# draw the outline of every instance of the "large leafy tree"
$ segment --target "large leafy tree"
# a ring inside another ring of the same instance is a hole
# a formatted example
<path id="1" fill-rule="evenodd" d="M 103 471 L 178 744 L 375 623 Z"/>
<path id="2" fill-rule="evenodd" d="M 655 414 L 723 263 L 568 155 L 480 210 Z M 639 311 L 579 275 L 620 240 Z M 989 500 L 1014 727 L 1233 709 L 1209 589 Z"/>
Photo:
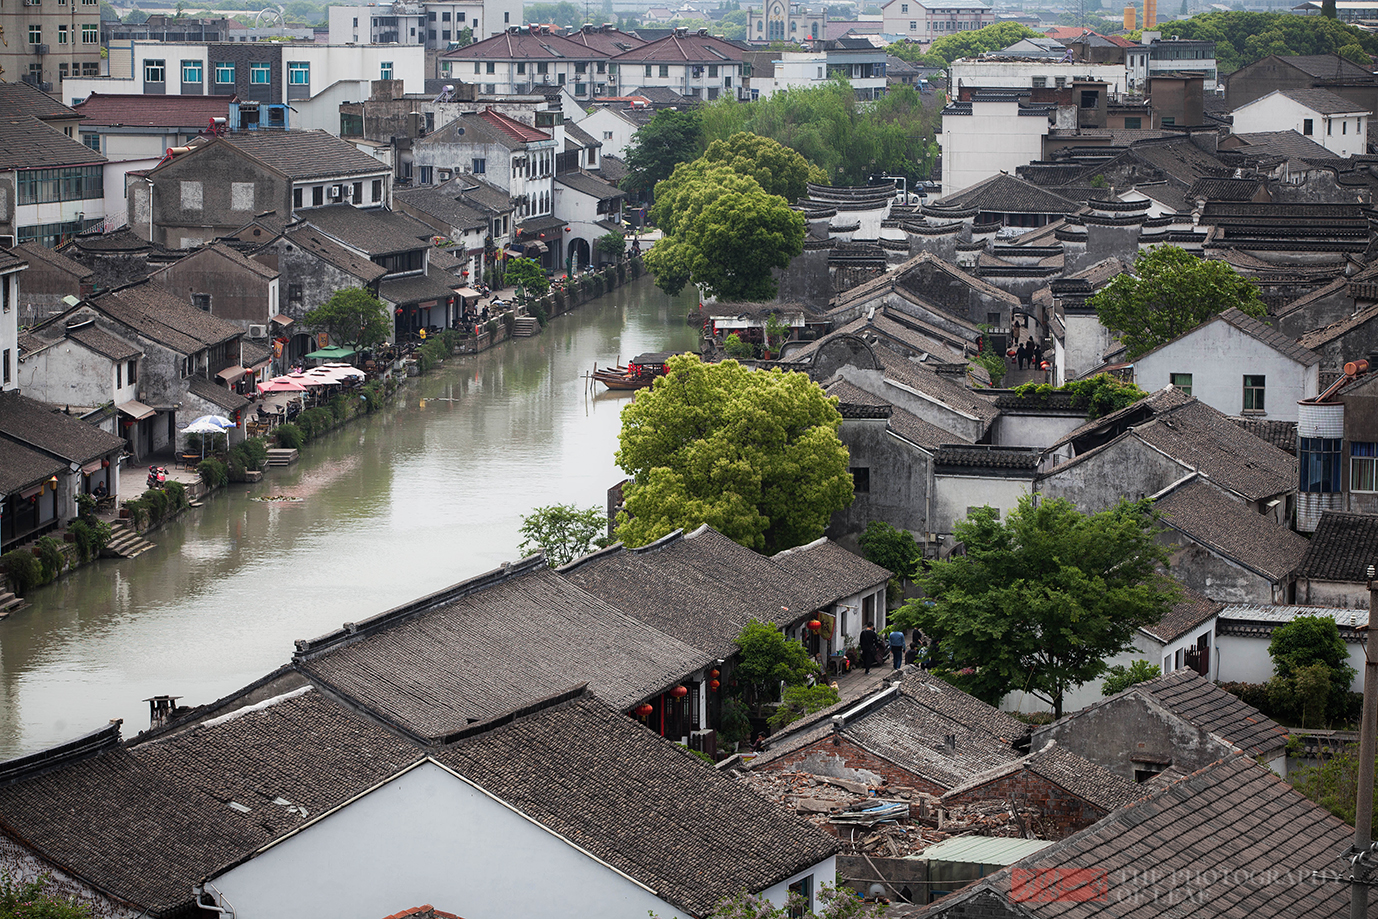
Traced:
<path id="1" fill-rule="evenodd" d="M 632 478 L 623 491 L 626 511 L 618 517 L 617 537 L 630 546 L 644 545 L 678 528 L 692 529 L 706 522 L 735 541 L 757 551 L 772 553 L 818 539 L 834 511 L 849 505 L 853 494 L 847 451 L 836 435 L 842 419 L 834 401 L 803 373 L 747 369 L 734 361 L 706 365 L 693 355 L 670 358 L 668 374 L 624 409 L 617 462 Z"/>
<path id="2" fill-rule="evenodd" d="M 707 294 L 729 301 L 761 301 L 773 299 L 779 289 L 771 270 L 787 268 L 791 259 L 802 253 L 805 227 L 802 215 L 791 209 L 786 199 L 767 193 L 754 178 L 741 174 L 728 167 L 697 161 L 677 167 L 671 177 L 657 185 L 653 216 L 666 235 L 652 247 L 645 260 L 661 289 L 675 295 L 689 282 L 701 287 Z"/>
<path id="3" fill-rule="evenodd" d="M 1299 616 L 1273 631 L 1268 650 L 1273 661 L 1275 674 L 1268 687 L 1270 699 L 1278 709 L 1306 726 L 1314 727 L 1328 719 L 1332 722 L 1344 718 L 1351 685 L 1357 671 L 1350 665 L 1347 646 L 1341 637 L 1334 616 Z"/>
<path id="4" fill-rule="evenodd" d="M 984 53 L 1001 50 L 1025 38 L 1045 37 L 1041 34 L 1018 23 L 1004 22 L 987 26 L 980 29 L 955 33 L 934 41 L 925 53 L 920 50 L 922 46 L 917 44 L 898 43 L 887 48 L 888 52 L 908 61 L 933 66 L 945 66 L 959 58 L 977 56 Z"/>
<path id="5" fill-rule="evenodd" d="M 759 708 L 762 704 L 780 700 L 781 686 L 803 686 L 810 677 L 816 677 L 820 674 L 819 667 L 801 643 L 789 639 L 776 627 L 765 622 L 753 621 L 747 623 L 736 640 L 739 654 L 735 674 L 749 703 Z"/>
<path id="6" fill-rule="evenodd" d="M 572 504 L 557 504 L 533 509 L 531 514 L 524 516 L 520 532 L 524 539 L 517 551 L 524 553 L 533 552 L 537 549 L 543 550 L 549 563 L 554 566 L 565 565 L 608 543 L 606 532 L 608 521 L 606 514 L 598 507 L 580 508 Z"/>
<path id="7" fill-rule="evenodd" d="M 1102 325 L 1118 335 L 1127 348 L 1127 358 L 1131 360 L 1192 329 L 1221 312 L 1234 307 L 1251 316 L 1260 318 L 1266 315 L 1266 307 L 1255 285 L 1224 262 L 1197 258 L 1178 246 L 1153 246 L 1138 257 L 1132 274 L 1121 274 L 1090 299 Z"/>
<path id="8" fill-rule="evenodd" d="M 805 195 L 808 182 L 827 183 L 826 175 L 797 152 L 768 137 L 742 131 L 725 140 L 716 140 L 709 144 L 700 159 L 707 167 L 726 166 L 739 174 L 753 177 L 767 194 L 780 196 L 792 203 Z"/>
<path id="9" fill-rule="evenodd" d="M 386 341 L 392 326 L 385 305 L 365 289 L 359 288 L 348 288 L 336 292 L 327 302 L 307 312 L 303 320 L 310 327 L 326 331 L 333 342 L 359 349 L 368 348 Z"/>
<path id="10" fill-rule="evenodd" d="M 1270 55 L 1310 55 L 1337 54 L 1370 69 L 1370 55 L 1378 53 L 1378 37 L 1326 16 L 1297 16 L 1289 13 L 1239 12 L 1210 12 L 1187 20 L 1162 23 L 1158 27 L 1164 36 L 1215 41 L 1219 72 L 1227 74 Z"/>
<path id="11" fill-rule="evenodd" d="M 540 297 L 549 291 L 549 280 L 544 269 L 535 260 L 519 257 L 506 259 L 504 270 L 504 283 L 510 286 L 521 285 L 525 294 L 531 297 Z"/>
<path id="12" fill-rule="evenodd" d="M 650 121 L 637 130 L 626 152 L 628 174 L 621 184 L 624 189 L 631 192 L 650 191 L 659 182 L 669 177 L 678 164 L 692 161 L 701 153 L 700 112 L 697 107 L 684 111 L 663 110 L 656 113 Z"/>
<path id="13" fill-rule="evenodd" d="M 1179 596 L 1174 583 L 1156 569 L 1167 562 L 1167 550 L 1156 542 L 1156 518 L 1148 503 L 1121 502 L 1116 508 L 1086 516 L 1064 499 L 1034 501 L 1026 496 L 1003 523 L 993 508 L 980 508 L 955 526 L 955 535 L 967 553 L 932 565 L 919 582 L 927 597 L 907 604 L 892 619 L 901 628 L 916 627 L 939 640 L 953 662 L 957 684 L 993 705 L 1010 691 L 1027 691 L 1051 705 L 1056 718 L 1061 716 L 1065 692 L 1106 672 L 1105 658 L 1130 648 L 1137 629 L 1157 623 Z"/>

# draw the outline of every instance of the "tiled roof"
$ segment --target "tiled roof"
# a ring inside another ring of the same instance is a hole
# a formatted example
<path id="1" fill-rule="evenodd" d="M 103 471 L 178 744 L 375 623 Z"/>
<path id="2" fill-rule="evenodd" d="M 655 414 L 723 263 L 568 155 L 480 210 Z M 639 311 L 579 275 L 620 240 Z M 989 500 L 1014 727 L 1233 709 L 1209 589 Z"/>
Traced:
<path id="1" fill-rule="evenodd" d="M 837 297 L 837 304 L 854 304 L 878 293 L 892 289 L 903 290 L 921 299 L 924 303 L 932 305 L 932 301 L 919 282 L 919 276 L 930 271 L 938 272 L 974 290 L 980 294 L 1013 306 L 1018 306 L 1020 302 L 1018 297 L 928 252 L 922 252 L 879 277 L 844 292 Z M 944 313 L 946 319 L 976 329 L 969 319 L 948 313 L 935 306 Z"/>
<path id="2" fill-rule="evenodd" d="M 338 633 L 318 639 L 296 655 L 300 669 L 419 737 L 435 738 L 587 682 L 595 695 L 618 709 L 627 709 L 716 658 L 686 645 L 598 599 L 546 568 L 516 573 L 412 615 L 380 616 L 357 635 Z M 502 655 L 503 666 L 494 666 L 494 649 L 519 648 L 518 652 Z"/>
<path id="3" fill-rule="evenodd" d="M 76 341 L 95 352 L 116 361 L 137 357 L 143 352 L 136 346 L 100 329 L 95 324 L 67 332 L 66 337 Z"/>
<path id="4" fill-rule="evenodd" d="M 1087 422 L 1052 444 L 1050 450 L 1072 442 L 1101 429 L 1109 431 L 1125 426 L 1142 423 L 1160 413 L 1169 412 L 1192 401 L 1193 397 L 1174 387 L 1168 387 L 1149 394 L 1148 396 L 1120 409 Z"/>
<path id="5" fill-rule="evenodd" d="M 827 858 L 837 850 L 837 840 L 801 818 L 784 812 L 758 793 L 586 695 L 560 706 L 545 709 L 456 744 L 436 757 L 490 794 L 519 806 L 522 813 L 633 878 L 690 915 L 707 915 L 718 901 L 746 890 L 763 890 Z"/>
<path id="6" fill-rule="evenodd" d="M 67 472 L 67 463 L 51 457 L 0 436 L 0 498 L 53 476 Z"/>
<path id="7" fill-rule="evenodd" d="M 691 32 L 684 35 L 674 34 L 615 56 L 611 59 L 620 64 L 628 64 L 638 62 L 698 63 L 717 64 L 724 62 L 742 62 L 743 51 L 734 44 L 712 36 L 702 36 Z"/>
<path id="8" fill-rule="evenodd" d="M 382 210 L 360 209 L 348 204 L 340 204 L 310 209 L 301 213 L 303 221 L 337 241 L 369 256 L 383 256 L 425 248 L 434 232 L 420 222 L 403 214 Z"/>
<path id="9" fill-rule="evenodd" d="M 564 124 L 566 139 L 566 150 L 575 149 L 581 147 L 587 148 L 602 147 L 602 141 L 597 139 L 573 122 L 568 122 Z"/>
<path id="10" fill-rule="evenodd" d="M 563 185 L 583 194 L 599 200 L 609 200 L 624 196 L 624 192 L 600 178 L 583 171 L 561 175 L 555 179 L 556 184 Z"/>
<path id="11" fill-rule="evenodd" d="M 599 173 L 605 180 L 617 185 L 629 175 L 629 171 L 624 161 L 617 157 L 605 154 L 599 158 Z"/>
<path id="12" fill-rule="evenodd" d="M 1176 343 L 1193 335 L 1216 321 L 1223 321 L 1244 334 L 1270 347 L 1284 356 L 1304 366 L 1309 366 L 1321 362 L 1321 355 L 1299 344 L 1293 339 L 1262 321 L 1249 316 L 1238 309 L 1233 307 L 1197 326 L 1139 356 L 1137 360 L 1171 347 Z"/>
<path id="13" fill-rule="evenodd" d="M 981 212 L 1002 213 L 1070 214 L 1077 211 L 1081 205 L 1016 176 L 1002 173 L 936 200 L 933 206 L 957 208 L 978 208 Z"/>
<path id="14" fill-rule="evenodd" d="M 925 671 L 905 673 L 902 684 L 902 693 L 927 710 L 949 717 L 972 728 L 980 730 L 1002 741 L 1010 743 L 1029 732 L 1028 726 L 1012 716 L 962 691 L 946 681 Z"/>
<path id="15" fill-rule="evenodd" d="M 606 29 L 594 28 L 572 32 L 567 35 L 568 40 L 586 46 L 607 56 L 612 56 L 645 44 L 643 40 L 632 34 L 613 28 Z"/>
<path id="16" fill-rule="evenodd" d="M 924 916 L 981 919 L 1018 916 L 1024 919 L 1132 919 L 1180 915 L 1203 919 L 1275 916 L 1341 917 L 1349 914 L 1350 886 L 1324 873 L 1335 870 L 1336 854 L 1347 849 L 1354 830 L 1294 789 L 1265 766 L 1235 755 L 1155 791 L 1094 825 L 930 905 Z M 1068 895 L 1049 895 L 1052 878 L 1065 879 L 1072 887 Z"/>
<path id="17" fill-rule="evenodd" d="M 1178 585 L 1182 597 L 1162 618 L 1157 624 L 1142 629 L 1159 641 L 1165 643 L 1175 640 L 1218 614 L 1225 604 L 1210 599 L 1182 585 Z"/>
<path id="18" fill-rule="evenodd" d="M 944 795 L 945 799 L 968 793 L 998 779 L 1023 771 L 1042 777 L 1081 799 L 1108 811 L 1112 811 L 1144 796 L 1146 792 L 1142 786 L 1059 746 L 1053 741 L 1039 750 L 979 774 L 951 789 Z"/>
<path id="19" fill-rule="evenodd" d="M 962 385 L 946 378 L 908 359 L 884 345 L 879 344 L 873 347 L 873 352 L 882 365 L 887 379 L 892 379 L 916 390 L 951 408 L 980 420 L 986 428 L 998 417 L 999 411 L 992 400 L 987 399 Z"/>
<path id="20" fill-rule="evenodd" d="M 1301 347 L 1311 349 L 1318 348 L 1345 335 L 1378 317 L 1378 302 L 1359 310 L 1351 316 L 1305 334 L 1297 341 Z M 1333 292 L 1344 289 L 1351 279 L 1341 278 L 1327 288 Z"/>
<path id="21" fill-rule="evenodd" d="M 59 271 L 69 274 L 78 279 L 89 278 L 93 273 L 91 269 L 56 251 L 34 242 L 27 242 L 14 247 L 10 252 L 27 260 L 32 264 L 36 262 L 42 262 Z"/>
<path id="22" fill-rule="evenodd" d="M 0 394 L 0 435 L 34 449 L 57 457 L 67 462 L 85 463 L 124 447 L 123 440 L 59 410 L 10 390 Z"/>
<path id="23" fill-rule="evenodd" d="M 1308 160 L 1331 160 L 1340 158 L 1320 144 L 1294 130 L 1235 134 L 1231 135 L 1245 142 L 1246 146 L 1242 148 L 1236 148 L 1236 152 L 1251 154 L 1277 155 L 1300 158 Z"/>
<path id="24" fill-rule="evenodd" d="M 487 214 L 465 202 L 464 196 L 433 187 L 394 191 L 394 201 L 445 222 L 450 227 L 462 230 L 477 229 L 486 230 L 488 223 Z"/>
<path id="25" fill-rule="evenodd" d="M 717 658 L 736 652 L 735 639 L 750 620 L 786 625 L 845 596 L 839 589 L 821 596 L 814 580 L 803 581 L 788 569 L 736 543 L 706 525 L 682 537 L 673 534 L 639 549 L 616 547 L 596 553 L 559 570 L 561 575 L 577 586 L 655 628 Z"/>
<path id="26" fill-rule="evenodd" d="M 366 284 L 373 282 L 387 273 L 385 268 L 335 242 L 323 233 L 308 225 L 303 225 L 298 228 L 289 230 L 284 234 L 287 240 L 305 251 L 309 251 L 328 263 L 355 277 Z"/>
<path id="27" fill-rule="evenodd" d="M 1370 113 L 1369 108 L 1324 89 L 1283 89 L 1278 91 L 1282 95 L 1318 113 L 1335 115 L 1341 114 Z"/>
<path id="28" fill-rule="evenodd" d="M 96 309 L 139 334 L 185 355 L 190 355 L 211 346 L 222 343 L 242 334 L 243 330 L 238 326 L 192 306 L 183 298 L 154 282 L 140 282 L 99 296 L 88 302 Z"/>
<path id="29" fill-rule="evenodd" d="M 994 736 L 976 725 L 967 724 L 959 718 L 922 704 L 924 689 L 918 689 L 918 698 L 905 693 L 871 713 L 847 725 L 843 730 L 849 739 L 871 752 L 945 789 L 960 785 L 973 776 L 1014 760 L 1018 756 L 1007 739 Z M 949 747 L 948 738 L 954 738 Z"/>
<path id="30" fill-rule="evenodd" d="M 963 467 L 993 470 L 1023 470 L 1031 472 L 1038 468 L 1041 457 L 1037 450 L 1012 447 L 993 447 L 989 445 L 976 444 L 963 446 L 945 445 L 939 448 L 934 455 L 934 465 L 944 467 Z"/>
<path id="31" fill-rule="evenodd" d="M 358 176 L 390 172 L 386 164 L 362 152 L 352 144 L 322 131 L 256 131 L 238 132 L 219 138 L 295 180 L 341 176 Z"/>
<path id="32" fill-rule="evenodd" d="M 1335 54 L 1323 54 L 1319 55 L 1277 55 L 1278 59 L 1299 69 L 1317 79 L 1372 82 L 1374 77 L 1371 71 Z"/>
<path id="33" fill-rule="evenodd" d="M 1297 448 L 1297 423 L 1279 420 L 1230 417 L 1231 421 L 1247 432 L 1281 450 L 1295 456 Z"/>
<path id="34" fill-rule="evenodd" d="M 211 253 L 264 280 L 270 280 L 279 276 L 279 272 L 241 253 L 237 250 L 223 243 L 214 243 L 186 257 L 190 259 L 197 258 L 205 258 L 207 253 Z"/>
<path id="35" fill-rule="evenodd" d="M 500 113 L 488 107 L 478 117 L 502 132 L 523 143 L 527 143 L 553 139 L 552 135 L 534 128 Z"/>
<path id="36" fill-rule="evenodd" d="M 1366 570 L 1378 557 L 1378 514 L 1327 512 L 1323 513 L 1296 573 L 1299 578 L 1355 583 L 1363 583 L 1368 580 Z"/>
<path id="37" fill-rule="evenodd" d="M 7 251 L 0 247 L 0 271 L 8 272 L 28 265 L 28 259 L 14 252 L 16 251 Z"/>
<path id="38" fill-rule="evenodd" d="M 384 279 L 379 286 L 379 298 L 393 304 L 401 304 L 446 298 L 453 295 L 456 279 L 451 275 L 447 275 L 436 266 L 431 265 L 425 275 L 411 275 L 390 279 Z"/>
<path id="39" fill-rule="evenodd" d="M 0 170 L 12 170 L 18 168 L 55 167 L 102 164 L 107 160 L 104 156 L 31 115 L 13 115 L 6 111 L 0 118 Z"/>
<path id="40" fill-rule="evenodd" d="M 188 384 L 189 393 L 228 412 L 242 410 L 251 404 L 250 400 L 228 388 L 201 377 L 195 377 Z"/>
<path id="41" fill-rule="evenodd" d="M 129 126 L 179 128 L 205 131 L 212 117 L 228 117 L 230 104 L 234 96 L 111 94 L 94 92 L 73 108 L 85 118 L 82 127 L 101 126 Z"/>
<path id="42" fill-rule="evenodd" d="M 78 117 L 79 112 L 59 102 L 50 95 L 27 83 L 17 80 L 13 82 L 0 81 L 0 111 L 11 117 L 32 116 L 41 120 L 54 119 L 73 119 Z"/>
<path id="43" fill-rule="evenodd" d="M 1155 507 L 1162 515 L 1165 523 L 1199 543 L 1275 582 L 1283 581 L 1297 566 L 1307 550 L 1308 542 L 1304 537 L 1247 507 L 1241 502 L 1226 495 L 1198 477 L 1178 487 L 1155 501 Z"/>
<path id="44" fill-rule="evenodd" d="M 1186 193 L 1189 199 L 1208 199 L 1214 201 L 1251 201 L 1261 188 L 1266 188 L 1266 180 L 1258 178 L 1199 178 Z"/>
<path id="45" fill-rule="evenodd" d="M 1287 742 L 1287 731 L 1259 711 L 1190 669 L 1182 669 L 1130 687 L 1125 692 L 1138 691 L 1149 695 L 1160 704 L 1193 725 L 1224 739 L 1250 756 L 1256 756 L 1274 753 Z"/>
<path id="46" fill-rule="evenodd" d="M 941 446 L 963 442 L 963 438 L 957 434 L 950 432 L 922 419 L 899 406 L 894 406 L 888 426 L 894 433 L 905 440 L 933 453 Z"/>
<path id="47" fill-rule="evenodd" d="M 566 59 L 580 61 L 607 59 L 608 53 L 555 34 L 532 34 L 529 30 L 523 29 L 514 32 L 509 30 L 441 55 L 442 60 L 483 61 L 546 61 Z"/>
<path id="48" fill-rule="evenodd" d="M 883 587 L 892 575 L 890 571 L 869 561 L 826 538 L 821 538 L 808 544 L 782 551 L 770 557 L 776 564 L 802 578 L 821 580 L 817 590 L 821 594 L 831 590 L 839 597 L 844 597 Z"/>
<path id="49" fill-rule="evenodd" d="M 1215 482 L 1251 500 L 1261 500 L 1294 490 L 1297 482 L 1297 460 L 1262 441 L 1230 422 L 1225 415 L 1194 399 L 1173 411 L 1155 416 L 1153 420 L 1134 429 L 1134 435 L 1188 467 L 1202 473 Z"/>

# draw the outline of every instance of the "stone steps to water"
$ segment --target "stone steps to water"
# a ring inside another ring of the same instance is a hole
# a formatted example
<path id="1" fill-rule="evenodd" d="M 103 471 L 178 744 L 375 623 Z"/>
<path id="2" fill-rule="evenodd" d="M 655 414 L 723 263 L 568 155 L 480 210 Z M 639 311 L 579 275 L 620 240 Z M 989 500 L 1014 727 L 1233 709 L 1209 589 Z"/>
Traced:
<path id="1" fill-rule="evenodd" d="M 0 592 L 0 619 L 4 618 L 10 614 L 18 611 L 28 605 L 25 601 L 11 592 Z"/>
<path id="2" fill-rule="evenodd" d="M 520 317 L 515 320 L 512 331 L 512 337 L 531 337 L 537 335 L 541 331 L 539 321 L 533 317 Z"/>
<path id="3" fill-rule="evenodd" d="M 295 463 L 299 458 L 299 451 L 295 449 L 273 448 L 267 451 L 267 465 L 271 467 L 274 466 L 288 466 Z"/>
<path id="4" fill-rule="evenodd" d="M 145 539 L 123 522 L 118 526 L 114 527 L 111 540 L 101 551 L 102 557 L 133 558 L 153 548 L 154 544 Z"/>

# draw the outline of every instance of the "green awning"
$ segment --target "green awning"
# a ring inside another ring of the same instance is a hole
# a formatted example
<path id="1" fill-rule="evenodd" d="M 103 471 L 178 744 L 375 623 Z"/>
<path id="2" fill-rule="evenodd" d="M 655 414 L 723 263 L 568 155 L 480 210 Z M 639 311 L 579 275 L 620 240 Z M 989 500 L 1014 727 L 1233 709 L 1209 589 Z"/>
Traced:
<path id="1" fill-rule="evenodd" d="M 356 351 L 340 346 L 332 346 L 311 352 L 305 355 L 306 359 L 321 360 L 344 360 L 356 354 Z"/>

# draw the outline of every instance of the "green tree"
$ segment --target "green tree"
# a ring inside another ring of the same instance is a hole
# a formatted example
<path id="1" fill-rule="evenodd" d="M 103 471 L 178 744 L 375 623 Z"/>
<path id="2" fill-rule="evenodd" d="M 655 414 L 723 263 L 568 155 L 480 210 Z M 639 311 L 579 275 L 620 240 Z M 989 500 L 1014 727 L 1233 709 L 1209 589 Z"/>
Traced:
<path id="1" fill-rule="evenodd" d="M 149 17 L 148 13 L 139 9 L 134 9 L 124 17 L 124 22 L 128 24 L 141 24 L 147 21 Z"/>
<path id="2" fill-rule="evenodd" d="M 89 919 L 93 915 L 90 907 L 74 899 L 61 896 L 53 887 L 50 877 L 46 875 L 31 881 L 15 881 L 5 874 L 0 874 L 0 919 Z"/>
<path id="3" fill-rule="evenodd" d="M 1254 283 L 1240 276 L 1227 262 L 1197 258 L 1178 246 L 1153 246 L 1136 259 L 1133 274 L 1120 274 L 1089 300 L 1103 326 L 1117 334 L 1127 349 L 1126 359 L 1132 360 L 1152 349 L 1187 332 L 1221 312 L 1234 307 L 1251 316 L 1262 319 L 1266 314 L 1266 307 Z"/>
<path id="4" fill-rule="evenodd" d="M 1041 38 L 1045 36 L 1018 23 L 1004 22 L 987 26 L 980 29 L 955 33 L 934 41 L 922 61 L 935 66 L 945 66 L 960 58 L 978 56 L 987 52 L 998 51 L 1026 38 Z"/>
<path id="5" fill-rule="evenodd" d="M 797 152 L 768 137 L 742 131 L 725 140 L 716 140 L 709 144 L 699 160 L 710 166 L 726 166 L 739 174 L 753 177 L 767 194 L 780 196 L 793 203 L 806 194 L 808 182 L 827 183 L 827 176 Z"/>
<path id="6" fill-rule="evenodd" d="M 616 261 L 620 261 L 626 253 L 626 234 L 621 231 L 613 230 L 596 239 L 596 248 L 601 255 Z"/>
<path id="7" fill-rule="evenodd" d="M 303 320 L 310 327 L 327 332 L 331 340 L 340 345 L 347 345 L 356 349 L 370 348 L 386 341 L 392 326 L 387 310 L 381 301 L 362 288 L 348 288 L 336 292 L 326 303 L 307 312 Z"/>
<path id="8" fill-rule="evenodd" d="M 774 625 L 757 621 L 747 623 L 736 640 L 738 651 L 738 661 L 734 674 L 749 703 L 759 709 L 762 705 L 780 700 L 781 685 L 789 687 L 804 686 L 810 678 L 820 676 L 818 665 L 800 642 L 789 639 Z"/>
<path id="9" fill-rule="evenodd" d="M 766 721 L 771 732 L 777 732 L 805 715 L 815 713 L 838 703 L 840 699 L 838 691 L 828 684 L 817 684 L 802 686 L 792 686 L 784 689 L 781 695 L 781 703 Z"/>
<path id="10" fill-rule="evenodd" d="M 618 516 L 617 537 L 629 546 L 642 546 L 678 528 L 691 529 L 707 523 L 737 542 L 760 552 L 773 553 L 820 538 L 833 512 L 850 504 L 853 492 L 847 452 L 836 434 L 842 420 L 835 401 L 803 373 L 747 369 L 733 360 L 704 365 L 694 354 L 671 357 L 668 374 L 624 409 L 617 462 L 632 478 L 623 490 L 626 512 Z"/>
<path id="11" fill-rule="evenodd" d="M 559 567 L 609 544 L 606 514 L 597 506 L 582 509 L 572 504 L 559 504 L 535 508 L 530 514 L 524 516 L 520 532 L 524 539 L 517 550 L 525 555 L 538 549 L 543 550 L 550 566 Z"/>
<path id="12" fill-rule="evenodd" d="M 895 577 L 902 580 L 912 580 L 917 576 L 919 563 L 922 559 L 922 549 L 908 530 L 901 530 L 884 521 L 871 520 L 858 540 L 861 555 L 868 560 L 892 572 Z"/>
<path id="13" fill-rule="evenodd" d="M 528 3 L 523 6 L 523 21 L 559 25 L 569 27 L 577 27 L 583 23 L 583 7 L 567 1 L 562 2 Z"/>
<path id="14" fill-rule="evenodd" d="M 1130 666 L 1114 665 L 1106 670 L 1107 678 L 1102 685 L 1102 696 L 1112 696 L 1132 686 L 1155 678 L 1161 675 L 1161 667 L 1146 660 L 1139 659 L 1131 662 Z"/>
<path id="15" fill-rule="evenodd" d="M 771 269 L 784 269 L 803 251 L 804 219 L 781 197 L 767 194 L 754 179 L 722 166 L 707 168 L 698 161 L 677 167 L 671 178 L 657 184 L 653 216 L 666 235 L 646 254 L 646 266 L 655 274 L 657 287 L 676 295 L 688 282 L 697 285 L 707 294 L 727 301 L 765 301 L 775 298 L 778 286 Z"/>
<path id="16" fill-rule="evenodd" d="M 1167 563 L 1167 549 L 1156 542 L 1156 516 L 1148 502 L 1122 502 L 1113 509 L 1086 516 L 1064 499 L 1034 501 L 1026 495 L 1003 523 L 992 507 L 979 508 L 953 529 L 966 554 L 933 564 L 919 582 L 927 598 L 906 604 L 891 620 L 900 628 L 916 627 L 937 638 L 960 672 L 954 682 L 993 705 L 1011 691 L 1026 691 L 1050 704 L 1056 717 L 1061 717 L 1065 692 L 1105 673 L 1105 657 L 1130 649 L 1138 628 L 1155 624 L 1177 599 L 1177 587 L 1156 568 Z"/>
<path id="17" fill-rule="evenodd" d="M 650 191 L 662 180 L 669 178 L 677 165 L 691 161 L 701 153 L 700 110 L 696 107 L 685 111 L 663 110 L 657 112 L 648 123 L 638 128 L 627 149 L 625 161 L 629 172 L 621 184 L 623 189 L 630 192 Z"/>
<path id="18" fill-rule="evenodd" d="M 1025 383 L 1014 388 L 1011 392 L 1022 400 L 1037 404 L 1045 400 L 1054 393 L 1067 393 L 1073 395 L 1073 406 L 1086 411 L 1089 419 L 1094 419 L 1118 410 L 1146 397 L 1148 394 L 1132 383 L 1122 380 L 1105 373 L 1088 378 L 1072 381 L 1055 388 L 1048 384 Z"/>
<path id="19" fill-rule="evenodd" d="M 504 280 L 507 285 L 520 285 L 527 297 L 542 297 L 549 291 L 550 283 L 545 271 L 536 261 L 528 258 L 508 258 L 504 271 Z"/>
<path id="20" fill-rule="evenodd" d="M 1289 710 L 1302 726 L 1318 726 L 1328 718 L 1335 720 L 1342 718 L 1356 670 L 1350 665 L 1347 647 L 1340 635 L 1333 616 L 1299 616 L 1273 631 L 1269 646 L 1269 654 L 1273 661 L 1275 674 L 1268 687 L 1270 699 L 1281 712 Z"/>
<path id="21" fill-rule="evenodd" d="M 1270 54 L 1291 55 L 1338 54 L 1370 68 L 1368 56 L 1378 52 L 1378 37 L 1326 16 L 1298 16 L 1285 12 L 1279 13 L 1241 12 L 1211 12 L 1185 20 L 1162 23 L 1158 27 L 1165 37 L 1216 41 L 1216 56 L 1220 73 L 1231 73 Z M 1351 57 L 1357 52 L 1362 57 Z"/>
<path id="22" fill-rule="evenodd" d="M 1324 759 L 1318 766 L 1303 766 L 1289 773 L 1288 780 L 1296 790 L 1350 824 L 1354 824 L 1356 816 L 1359 763 L 1359 750 L 1357 745 L 1350 744 L 1341 752 Z M 1375 784 L 1378 788 L 1378 772 Z"/>

